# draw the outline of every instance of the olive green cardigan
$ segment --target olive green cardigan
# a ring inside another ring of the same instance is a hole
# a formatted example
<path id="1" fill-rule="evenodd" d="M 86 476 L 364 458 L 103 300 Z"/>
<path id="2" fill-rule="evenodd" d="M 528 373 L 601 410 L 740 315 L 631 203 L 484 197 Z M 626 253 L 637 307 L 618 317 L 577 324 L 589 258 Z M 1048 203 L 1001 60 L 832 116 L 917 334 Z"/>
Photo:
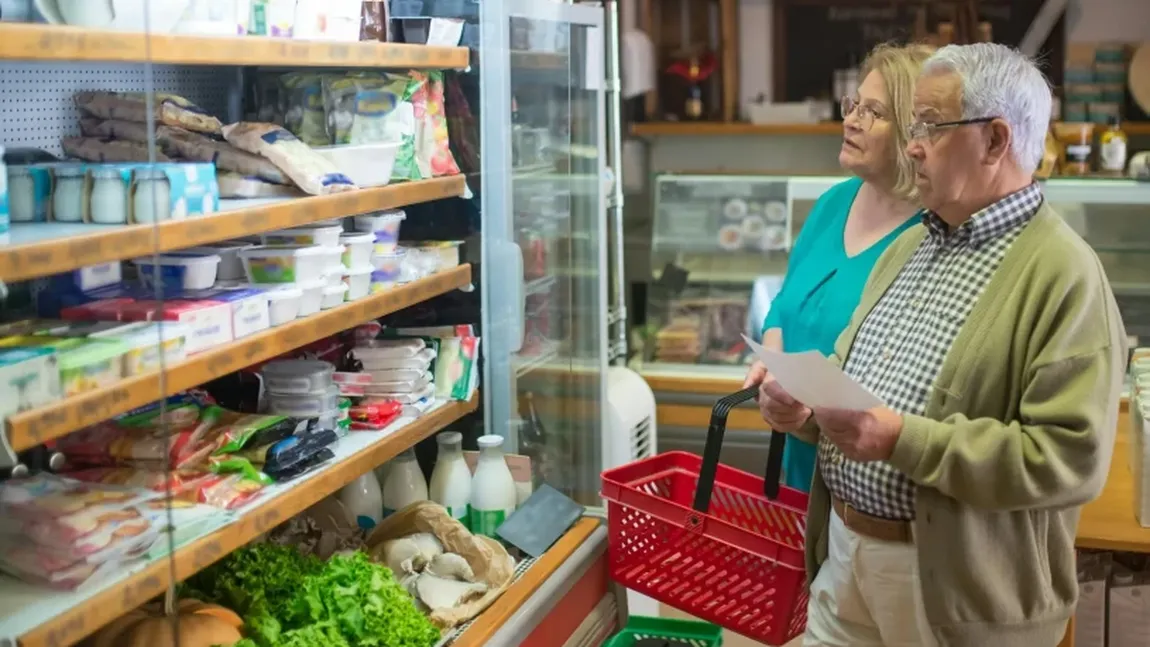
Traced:
<path id="1" fill-rule="evenodd" d="M 1075 539 L 1081 505 L 1099 496 L 1110 466 L 1126 357 L 1126 335 L 1107 279 L 1095 252 L 1045 203 L 1013 244 L 959 332 L 932 388 L 924 416 L 904 415 L 902 431 L 889 462 L 910 477 L 916 486 L 915 534 L 926 615 L 941 647 L 1046 647 L 1058 644 L 1077 600 Z M 861 324 L 922 241 L 926 228 L 916 226 L 901 236 L 877 262 L 849 326 L 837 341 L 834 361 L 847 356 Z M 808 575 L 812 580 L 827 555 L 827 530 L 832 501 L 817 469 L 811 493 L 806 546 Z M 799 434 L 817 442 L 818 427 L 810 422 Z"/>

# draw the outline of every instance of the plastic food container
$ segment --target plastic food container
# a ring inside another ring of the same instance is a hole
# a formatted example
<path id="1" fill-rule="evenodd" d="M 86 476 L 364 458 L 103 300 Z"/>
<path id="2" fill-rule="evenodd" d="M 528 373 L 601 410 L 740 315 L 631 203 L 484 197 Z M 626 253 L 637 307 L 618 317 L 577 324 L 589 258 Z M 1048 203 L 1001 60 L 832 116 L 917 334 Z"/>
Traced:
<path id="1" fill-rule="evenodd" d="M 220 261 L 216 276 L 217 281 L 227 281 L 243 279 L 245 275 L 243 264 L 239 256 L 241 250 L 252 247 L 252 244 L 240 241 L 227 241 L 216 244 L 190 248 L 183 252 L 207 255 L 219 255 Z"/>
<path id="2" fill-rule="evenodd" d="M 374 237 L 371 233 L 350 233 L 340 236 L 339 241 L 345 247 L 341 260 L 344 267 L 350 269 L 368 266 L 372 256 Z"/>
<path id="3" fill-rule="evenodd" d="M 344 299 L 347 301 L 354 301 L 367 295 L 370 290 L 372 276 L 374 269 L 370 266 L 349 270 L 343 274 L 343 282 L 347 283 L 348 289 Z"/>
<path id="4" fill-rule="evenodd" d="M 326 283 L 322 280 L 317 280 L 304 283 L 296 284 L 295 287 L 301 290 L 300 308 L 296 318 L 307 317 L 320 311 L 323 299 L 323 291 Z"/>
<path id="5" fill-rule="evenodd" d="M 122 361 L 122 375 L 128 377 L 160 369 L 161 359 L 169 365 L 183 360 L 186 356 L 185 348 L 189 327 L 177 322 L 156 322 L 133 326 L 127 331 L 98 338 L 118 341 L 126 345 Z"/>
<path id="6" fill-rule="evenodd" d="M 342 226 L 336 225 L 327 225 L 323 226 L 314 226 L 291 228 L 266 233 L 262 235 L 263 245 L 315 245 L 327 247 L 338 246 L 340 242 L 340 237 L 343 232 Z"/>
<path id="7" fill-rule="evenodd" d="M 334 268 L 329 268 L 323 276 L 323 280 L 326 287 L 333 287 L 338 286 L 344 283 L 343 277 L 345 273 L 345 269 L 341 265 Z"/>
<path id="8" fill-rule="evenodd" d="M 139 268 L 139 276 L 145 287 L 155 288 L 157 280 L 164 289 L 175 290 L 199 290 L 211 288 L 215 284 L 218 268 L 222 258 L 218 255 L 204 255 L 191 252 L 178 252 L 161 255 L 157 257 L 136 259 L 132 262 Z"/>
<path id="9" fill-rule="evenodd" d="M 295 395 L 326 394 L 332 385 L 332 376 L 334 372 L 334 365 L 320 360 L 280 360 L 267 363 L 260 371 L 265 387 L 269 393 L 280 395 Z"/>
<path id="10" fill-rule="evenodd" d="M 275 284 L 304 282 L 320 278 L 332 264 L 330 247 L 288 245 L 286 246 L 260 246 L 241 250 L 239 254 L 249 281 L 256 284 Z"/>
<path id="11" fill-rule="evenodd" d="M 377 255 L 390 253 L 394 252 L 398 244 L 401 222 L 407 217 L 403 210 L 390 210 L 371 214 L 360 215 L 354 217 L 354 226 L 356 231 L 374 234 L 374 242 L 373 253 Z"/>
<path id="12" fill-rule="evenodd" d="M 337 387 L 329 384 L 322 392 L 306 394 L 283 394 L 269 393 L 267 397 L 270 412 L 277 415 L 305 418 L 319 417 L 324 414 L 338 408 L 339 391 Z"/>
<path id="13" fill-rule="evenodd" d="M 297 287 L 286 286 L 281 288 L 269 290 L 265 293 L 269 302 L 269 317 L 271 326 L 278 326 L 296 319 L 299 314 L 303 291 Z"/>
<path id="14" fill-rule="evenodd" d="M 402 264 L 406 251 L 401 249 L 397 249 L 393 252 L 388 254 L 377 254 L 372 257 L 371 264 L 375 271 L 379 276 L 380 280 L 395 282 L 400 279 L 402 270 Z"/>
<path id="15" fill-rule="evenodd" d="M 60 372 L 61 388 L 64 398 L 108 386 L 119 380 L 123 375 L 123 357 L 129 347 L 117 340 L 92 339 L 79 346 L 58 353 L 58 367 Z"/>
<path id="16" fill-rule="evenodd" d="M 383 186 L 389 183 L 398 151 L 402 143 L 392 142 L 355 145 L 343 145 L 312 148 L 313 150 L 330 161 L 342 173 L 348 177 L 359 187 L 368 187 Z"/>
<path id="17" fill-rule="evenodd" d="M 269 312 L 272 327 L 279 324 L 275 322 L 285 323 L 289 320 L 283 320 L 278 317 L 286 312 L 289 307 L 297 310 L 293 318 L 306 317 L 319 311 L 322 298 L 322 291 L 325 285 L 324 280 L 320 279 L 294 284 L 250 284 L 251 287 L 264 290 L 269 299 Z M 278 301 L 287 301 L 290 303 L 277 305 Z M 278 306 L 280 310 L 280 314 L 273 312 Z M 297 301 L 294 306 L 290 301 Z"/>
<path id="18" fill-rule="evenodd" d="M 344 296 L 348 290 L 348 285 L 341 283 L 337 286 L 328 286 L 323 288 L 322 292 L 321 309 L 325 310 L 336 307 L 344 302 Z"/>

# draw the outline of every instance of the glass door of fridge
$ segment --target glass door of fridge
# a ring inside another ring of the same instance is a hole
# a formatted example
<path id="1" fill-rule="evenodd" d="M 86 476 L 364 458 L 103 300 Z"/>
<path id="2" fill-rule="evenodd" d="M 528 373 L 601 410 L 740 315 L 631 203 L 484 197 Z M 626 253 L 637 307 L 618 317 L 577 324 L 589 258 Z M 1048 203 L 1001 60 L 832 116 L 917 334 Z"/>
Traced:
<path id="1" fill-rule="evenodd" d="M 508 450 L 531 456 L 537 484 L 543 481 L 585 504 L 597 505 L 599 476 L 601 470 L 607 348 L 607 250 L 604 185 L 605 113 L 602 7 L 543 0 L 484 0 L 481 6 L 483 142 L 483 302 L 485 347 L 485 424 L 490 433 L 505 435 Z"/>

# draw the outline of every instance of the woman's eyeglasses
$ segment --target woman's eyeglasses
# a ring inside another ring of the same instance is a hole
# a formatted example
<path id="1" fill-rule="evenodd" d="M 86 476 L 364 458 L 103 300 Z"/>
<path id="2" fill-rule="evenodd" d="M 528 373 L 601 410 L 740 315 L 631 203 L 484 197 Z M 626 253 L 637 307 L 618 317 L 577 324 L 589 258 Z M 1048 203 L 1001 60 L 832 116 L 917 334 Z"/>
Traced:
<path id="1" fill-rule="evenodd" d="M 857 110 L 857 116 L 861 129 L 865 131 L 870 129 L 873 125 L 876 119 L 885 120 L 885 116 L 877 111 L 869 105 L 860 103 L 857 99 L 847 96 L 843 96 L 840 101 L 841 114 L 844 120 Z"/>
<path id="2" fill-rule="evenodd" d="M 959 127 L 967 125 L 989 123 L 998 118 L 996 117 L 983 117 L 981 118 L 976 118 L 934 123 L 917 121 L 911 124 L 908 130 L 908 137 L 910 141 L 934 140 L 933 139 L 937 131 L 942 129 Z"/>

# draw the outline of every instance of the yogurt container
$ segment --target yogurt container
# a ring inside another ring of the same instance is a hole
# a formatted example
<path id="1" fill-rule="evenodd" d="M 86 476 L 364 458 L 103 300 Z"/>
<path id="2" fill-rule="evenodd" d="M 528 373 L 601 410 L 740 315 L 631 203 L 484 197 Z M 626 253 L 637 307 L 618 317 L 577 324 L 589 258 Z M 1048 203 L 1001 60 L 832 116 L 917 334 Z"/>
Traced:
<path id="1" fill-rule="evenodd" d="M 315 245 L 329 247 L 339 245 L 343 229 L 341 225 L 326 225 L 299 227 L 269 232 L 262 235 L 263 245 Z"/>
<path id="2" fill-rule="evenodd" d="M 184 252 L 208 255 L 219 255 L 220 261 L 216 276 L 217 281 L 229 281 L 243 279 L 245 275 L 243 263 L 239 256 L 241 250 L 249 248 L 254 245 L 241 241 L 226 241 L 219 243 L 186 249 Z"/>
<path id="3" fill-rule="evenodd" d="M 321 309 L 325 310 L 336 307 L 344 302 L 344 297 L 348 290 L 348 285 L 341 283 L 337 286 L 327 286 L 322 289 Z"/>
<path id="4" fill-rule="evenodd" d="M 303 291 L 297 287 L 286 285 L 284 287 L 268 290 L 266 294 L 269 301 L 269 312 L 270 322 L 273 327 L 292 321 L 298 317 L 303 296 Z"/>
<path id="5" fill-rule="evenodd" d="M 155 288 L 157 283 L 165 290 L 201 290 L 211 288 L 216 280 L 221 257 L 215 254 L 205 255 L 192 252 L 172 252 L 155 257 L 134 259 L 133 263 L 139 268 L 139 276 L 145 287 Z"/>
<path id="6" fill-rule="evenodd" d="M 353 301 L 363 297 L 369 293 L 374 270 L 370 265 L 347 271 L 343 273 L 343 282 L 347 284 L 348 290 L 345 296 L 346 301 Z"/>
<path id="7" fill-rule="evenodd" d="M 369 265 L 373 249 L 374 237 L 372 233 L 349 233 L 340 236 L 339 241 L 345 248 L 342 257 L 342 265 L 347 269 L 357 268 Z"/>
<path id="8" fill-rule="evenodd" d="M 126 348 L 122 362 L 122 371 L 125 378 L 160 369 L 161 359 L 169 366 L 186 358 L 185 346 L 190 327 L 177 322 L 155 322 L 137 324 L 126 330 L 99 336 L 99 338 L 116 340 L 124 344 Z"/>
<path id="9" fill-rule="evenodd" d="M 372 282 L 381 281 L 397 282 L 401 279 L 403 266 L 403 262 L 405 255 L 405 251 L 401 249 L 397 249 L 390 254 L 377 254 L 371 257 L 371 264 L 375 271 L 373 274 Z"/>
<path id="10" fill-rule="evenodd" d="M 267 363 L 260 371 L 265 387 L 269 393 L 280 395 L 294 395 L 325 394 L 333 384 L 334 365 L 320 360 L 280 360 Z"/>
<path id="11" fill-rule="evenodd" d="M 385 254 L 394 252 L 398 244 L 400 227 L 401 223 L 406 217 L 405 212 L 397 209 L 384 211 L 373 214 L 367 214 L 355 216 L 354 221 L 355 230 L 359 232 L 370 233 L 374 235 L 373 254 Z"/>
<path id="12" fill-rule="evenodd" d="M 258 246 L 238 251 L 249 281 L 256 284 L 297 283 L 313 280 L 324 276 L 328 268 L 338 262 L 338 257 L 333 261 L 331 248 L 317 246 L 283 245 L 285 246 Z"/>

